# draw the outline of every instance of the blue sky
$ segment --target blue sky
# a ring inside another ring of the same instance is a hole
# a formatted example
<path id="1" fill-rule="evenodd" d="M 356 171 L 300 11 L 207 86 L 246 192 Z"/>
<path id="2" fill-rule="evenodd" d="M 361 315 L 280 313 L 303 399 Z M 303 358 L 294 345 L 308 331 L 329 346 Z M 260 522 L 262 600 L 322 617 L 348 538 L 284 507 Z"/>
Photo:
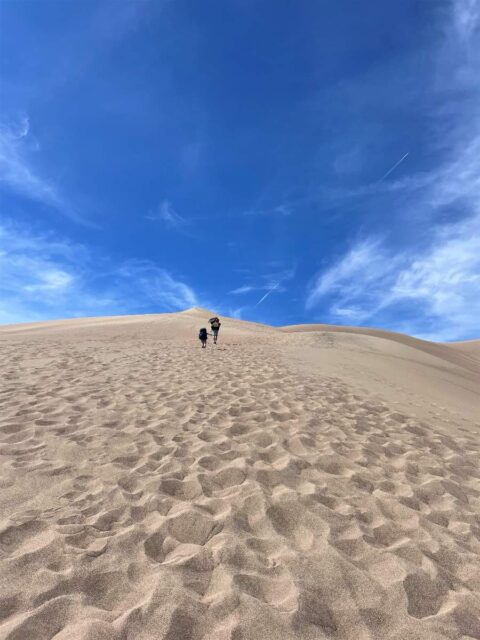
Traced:
<path id="1" fill-rule="evenodd" d="M 3 0 L 1 7 L 0 180 L 0 323 L 71 317 L 173 311 L 197 305 L 241 318 L 278 325 L 308 322 L 376 326 L 437 340 L 479 338 L 480 329 L 480 0 L 333 2 L 146 0 L 83 1 Z"/>

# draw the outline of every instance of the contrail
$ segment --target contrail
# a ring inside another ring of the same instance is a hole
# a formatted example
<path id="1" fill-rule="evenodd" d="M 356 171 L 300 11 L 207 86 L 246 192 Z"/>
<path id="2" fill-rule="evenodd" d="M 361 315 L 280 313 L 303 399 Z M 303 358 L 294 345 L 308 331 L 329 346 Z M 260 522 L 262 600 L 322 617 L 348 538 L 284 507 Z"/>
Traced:
<path id="1" fill-rule="evenodd" d="M 279 286 L 280 282 L 277 282 L 256 304 L 255 306 L 257 306 L 263 302 L 275 289 Z"/>
<path id="2" fill-rule="evenodd" d="M 392 166 L 378 182 L 379 183 L 381 182 L 393 172 L 406 158 L 409 154 L 409 152 L 407 152 L 397 163 Z"/>

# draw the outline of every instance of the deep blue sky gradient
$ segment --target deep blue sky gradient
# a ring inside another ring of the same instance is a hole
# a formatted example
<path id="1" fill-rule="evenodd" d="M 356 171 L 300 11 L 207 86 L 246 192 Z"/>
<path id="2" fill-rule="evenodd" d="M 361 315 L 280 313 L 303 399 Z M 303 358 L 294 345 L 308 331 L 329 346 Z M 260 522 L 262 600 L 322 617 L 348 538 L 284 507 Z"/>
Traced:
<path id="1" fill-rule="evenodd" d="M 479 53 L 477 1 L 334 2 L 137 0 L 81 2 L 24 0 L 1 2 L 0 180 L 2 270 L 0 323 L 73 316 L 172 311 L 194 303 L 247 319 L 277 324 L 312 322 L 381 326 L 435 339 L 479 338 L 475 292 L 480 291 L 480 266 L 474 237 L 479 229 L 479 94 L 475 77 Z M 384 179 L 385 174 L 408 152 L 406 159 Z"/>

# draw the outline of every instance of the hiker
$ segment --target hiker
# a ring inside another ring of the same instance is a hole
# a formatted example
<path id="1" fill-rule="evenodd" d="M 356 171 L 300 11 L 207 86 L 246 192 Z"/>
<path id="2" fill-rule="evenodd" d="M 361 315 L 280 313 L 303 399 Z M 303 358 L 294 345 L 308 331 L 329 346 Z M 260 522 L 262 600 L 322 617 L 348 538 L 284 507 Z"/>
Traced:
<path id="1" fill-rule="evenodd" d="M 202 344 L 202 348 L 206 348 L 208 337 L 206 328 L 201 328 L 199 332 L 199 338 Z"/>
<path id="2" fill-rule="evenodd" d="M 217 344 L 217 341 L 219 329 L 221 325 L 221 323 L 218 317 L 214 317 L 209 320 L 209 322 L 211 326 L 214 344 Z"/>

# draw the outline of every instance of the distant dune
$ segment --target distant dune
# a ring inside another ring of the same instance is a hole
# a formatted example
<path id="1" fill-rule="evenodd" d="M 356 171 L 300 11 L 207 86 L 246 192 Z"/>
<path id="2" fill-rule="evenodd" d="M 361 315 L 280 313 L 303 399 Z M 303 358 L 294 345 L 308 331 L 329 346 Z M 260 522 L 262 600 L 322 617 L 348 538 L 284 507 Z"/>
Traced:
<path id="1" fill-rule="evenodd" d="M 309 370 L 337 376 L 368 393 L 372 393 L 389 402 L 394 403 L 418 417 L 436 419 L 436 406 L 473 420 L 479 417 L 480 409 L 479 402 L 480 354 L 478 348 L 480 341 L 473 341 L 457 343 L 433 343 L 397 333 L 374 329 L 323 325 L 298 325 L 281 328 L 285 333 L 294 334 L 296 349 L 302 364 Z"/>
<path id="2" fill-rule="evenodd" d="M 0 327 L 0 635 L 0 640 L 351 640 L 480 639 L 480 340 L 439 345 L 388 331 L 324 325 L 273 327 L 223 317 L 218 345 L 201 350 L 197 335 L 214 312 L 198 308 L 179 313 L 67 320 Z"/>
<path id="3" fill-rule="evenodd" d="M 480 360 L 480 340 L 472 340 L 468 341 L 465 341 L 453 343 L 448 344 L 455 349 L 463 352 L 470 356 Z"/>

